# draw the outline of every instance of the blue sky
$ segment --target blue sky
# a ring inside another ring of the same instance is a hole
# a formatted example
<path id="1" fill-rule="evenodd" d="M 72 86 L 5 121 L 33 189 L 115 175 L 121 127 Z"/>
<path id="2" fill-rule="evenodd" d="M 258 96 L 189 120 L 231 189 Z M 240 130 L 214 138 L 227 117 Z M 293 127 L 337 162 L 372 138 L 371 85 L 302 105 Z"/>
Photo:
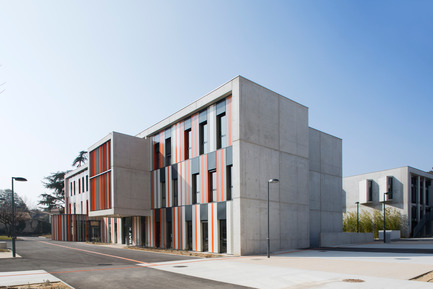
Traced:
<path id="1" fill-rule="evenodd" d="M 236 76 L 241 75 L 289 98 L 309 107 L 310 126 L 343 138 L 343 172 L 345 176 L 407 165 L 429 171 L 433 165 L 432 153 L 433 55 L 433 1 L 240 1 L 0 1 L 0 100 L 0 189 L 10 188 L 11 176 L 25 176 L 29 182 L 16 184 L 16 191 L 34 205 L 44 189 L 41 180 L 53 172 L 72 169 L 71 164 L 76 155 L 112 131 L 134 135 Z"/>

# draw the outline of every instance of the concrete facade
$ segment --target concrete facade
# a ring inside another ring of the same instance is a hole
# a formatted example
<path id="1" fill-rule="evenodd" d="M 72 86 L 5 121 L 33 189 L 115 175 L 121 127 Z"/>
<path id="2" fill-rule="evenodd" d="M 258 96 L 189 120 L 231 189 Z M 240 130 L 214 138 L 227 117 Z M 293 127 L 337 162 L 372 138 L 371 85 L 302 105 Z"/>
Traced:
<path id="1" fill-rule="evenodd" d="M 423 171 L 408 166 L 398 168 L 369 173 L 347 177 L 343 178 L 343 196 L 344 212 L 357 210 L 356 202 L 360 201 L 360 211 L 365 210 L 371 212 L 375 210 L 383 211 L 384 192 L 392 190 L 392 198 L 386 196 L 386 207 L 393 208 L 402 214 L 403 218 L 403 228 L 401 228 L 401 233 L 402 237 L 431 236 L 433 231 L 432 222 L 433 190 L 432 185 L 433 175 Z"/>
<path id="2" fill-rule="evenodd" d="M 110 218 L 119 217 L 115 225 L 118 229 L 106 229 L 116 236 L 116 242 L 127 242 L 146 246 L 199 251 L 220 252 L 237 255 L 259 254 L 266 252 L 268 179 L 279 178 L 279 183 L 269 184 L 270 200 L 270 231 L 271 251 L 320 246 L 320 233 L 339 234 L 342 230 L 342 141 L 338 138 L 308 127 L 308 108 L 240 76 L 230 81 L 134 137 L 113 133 L 89 148 L 90 156 L 90 216 Z M 106 221 L 111 228 L 114 221 Z M 98 191 L 93 198 L 92 190 Z"/>

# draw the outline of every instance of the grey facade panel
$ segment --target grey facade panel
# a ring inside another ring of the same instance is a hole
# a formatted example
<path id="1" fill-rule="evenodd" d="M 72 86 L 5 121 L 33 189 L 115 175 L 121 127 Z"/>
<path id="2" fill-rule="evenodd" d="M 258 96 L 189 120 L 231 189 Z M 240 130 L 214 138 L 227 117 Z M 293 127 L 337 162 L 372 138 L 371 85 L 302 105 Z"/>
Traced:
<path id="1" fill-rule="evenodd" d="M 185 118 L 184 125 L 184 129 L 187 130 L 191 129 L 191 119 L 190 117 L 186 119 Z"/>
<path id="2" fill-rule="evenodd" d="M 199 123 L 202 123 L 207 121 L 207 110 L 203 110 L 205 111 L 201 111 L 199 114 Z"/>
<path id="3" fill-rule="evenodd" d="M 165 182 L 165 168 L 161 168 L 160 171 L 160 182 Z"/>
<path id="4" fill-rule="evenodd" d="M 208 204 L 201 204 L 200 207 L 200 221 L 207 221 L 208 219 Z"/>
<path id="5" fill-rule="evenodd" d="M 178 166 L 177 164 L 173 164 L 171 167 L 172 172 L 171 176 L 173 180 L 178 179 Z"/>
<path id="6" fill-rule="evenodd" d="M 191 159 L 191 173 L 194 174 L 199 174 L 200 172 L 200 166 L 199 157 L 198 157 Z"/>
<path id="7" fill-rule="evenodd" d="M 172 208 L 170 207 L 165 209 L 166 215 L 166 222 L 172 222 Z"/>
<path id="8" fill-rule="evenodd" d="M 226 109 L 226 101 L 224 100 L 219 102 L 218 102 L 216 106 L 216 114 L 219 115 L 223 113 L 225 113 Z"/>
<path id="9" fill-rule="evenodd" d="M 218 202 L 217 205 L 217 219 L 220 220 L 226 220 L 226 202 Z"/>
<path id="10" fill-rule="evenodd" d="M 184 207 L 185 213 L 185 221 L 192 221 L 192 205 L 187 205 Z"/>
<path id="11" fill-rule="evenodd" d="M 233 164 L 233 153 L 232 146 L 230 146 L 226 148 L 226 165 L 228 166 Z"/>
<path id="12" fill-rule="evenodd" d="M 166 130 L 165 133 L 165 139 L 172 137 L 171 136 L 171 129 L 170 128 Z"/>
<path id="13" fill-rule="evenodd" d="M 208 156 L 208 168 L 209 172 L 211 170 L 215 170 L 216 168 L 216 151 L 209 153 Z"/>

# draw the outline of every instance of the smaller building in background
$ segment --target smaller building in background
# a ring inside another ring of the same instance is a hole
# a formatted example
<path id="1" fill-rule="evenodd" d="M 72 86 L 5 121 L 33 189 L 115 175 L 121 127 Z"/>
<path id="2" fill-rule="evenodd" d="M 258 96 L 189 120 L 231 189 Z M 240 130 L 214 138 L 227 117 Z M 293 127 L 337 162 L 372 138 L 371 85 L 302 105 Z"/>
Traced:
<path id="1" fill-rule="evenodd" d="M 386 207 L 390 207 L 400 212 L 403 217 L 403 227 L 401 231 L 402 237 L 411 237 L 432 236 L 433 232 L 433 213 L 432 209 L 433 205 L 433 191 L 432 186 L 433 174 L 407 166 L 398 168 L 352 176 L 343 178 L 343 194 L 345 206 L 345 212 L 353 211 L 357 211 L 357 201 L 360 205 L 360 211 L 365 210 L 371 211 L 376 210 L 383 211 L 383 202 L 385 201 Z"/>

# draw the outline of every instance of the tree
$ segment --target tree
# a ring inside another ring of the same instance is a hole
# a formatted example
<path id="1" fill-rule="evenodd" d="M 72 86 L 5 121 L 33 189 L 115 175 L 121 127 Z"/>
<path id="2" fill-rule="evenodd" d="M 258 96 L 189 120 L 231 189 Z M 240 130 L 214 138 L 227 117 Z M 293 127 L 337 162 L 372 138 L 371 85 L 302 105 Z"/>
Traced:
<path id="1" fill-rule="evenodd" d="M 7 189 L 8 190 L 0 190 L 0 223 L 5 226 L 5 230 L 8 236 L 11 236 L 11 229 L 13 224 L 12 219 L 12 207 L 11 190 Z M 25 228 L 25 221 L 30 218 L 29 211 L 27 206 L 20 196 L 19 198 L 18 193 L 14 193 L 15 205 L 15 227 L 17 234 Z"/>
<path id="2" fill-rule="evenodd" d="M 64 211 L 64 206 L 65 202 L 64 197 L 64 177 L 67 172 L 63 172 L 59 172 L 53 173 L 49 176 L 44 178 L 45 181 L 43 181 L 44 187 L 52 191 L 49 193 L 45 193 L 40 195 L 41 199 L 38 204 L 46 211 L 50 211 L 57 208 L 62 212 Z"/>
<path id="3" fill-rule="evenodd" d="M 75 159 L 72 164 L 72 166 L 76 166 L 78 167 L 85 163 L 86 162 L 88 158 L 87 157 L 87 151 L 80 151 L 78 156 Z"/>

